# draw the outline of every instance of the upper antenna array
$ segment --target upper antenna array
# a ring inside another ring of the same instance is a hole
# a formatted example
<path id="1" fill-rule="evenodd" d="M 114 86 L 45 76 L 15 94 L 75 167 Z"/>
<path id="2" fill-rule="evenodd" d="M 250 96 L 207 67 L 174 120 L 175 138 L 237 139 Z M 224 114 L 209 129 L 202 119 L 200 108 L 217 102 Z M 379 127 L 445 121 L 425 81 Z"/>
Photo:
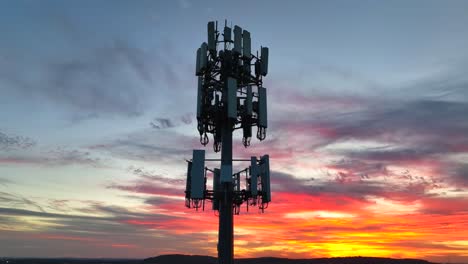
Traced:
<path id="1" fill-rule="evenodd" d="M 198 78 L 197 113 L 198 128 L 201 144 L 207 145 L 209 141 L 207 133 L 213 134 L 213 146 L 215 153 L 221 150 L 221 124 L 229 119 L 233 122 L 233 130 L 243 128 L 243 145 L 248 148 L 252 135 L 252 126 L 257 126 L 257 139 L 262 140 L 266 138 L 267 118 L 267 105 L 266 90 L 263 86 L 262 78 L 268 74 L 268 47 L 261 47 L 260 55 L 251 53 L 251 36 L 250 32 L 235 25 L 233 30 L 225 25 L 223 32 L 218 31 L 218 24 L 212 21 L 207 25 L 208 38 L 207 42 L 203 42 L 197 51 L 196 66 L 196 74 Z M 234 32 L 234 38 L 231 37 Z"/>

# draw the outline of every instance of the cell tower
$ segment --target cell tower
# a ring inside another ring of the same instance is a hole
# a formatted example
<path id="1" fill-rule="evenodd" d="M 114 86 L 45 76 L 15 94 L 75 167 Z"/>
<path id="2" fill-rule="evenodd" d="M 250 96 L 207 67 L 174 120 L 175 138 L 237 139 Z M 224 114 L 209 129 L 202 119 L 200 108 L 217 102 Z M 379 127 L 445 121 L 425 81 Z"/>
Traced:
<path id="1" fill-rule="evenodd" d="M 252 127 L 257 125 L 257 137 L 260 141 L 266 138 L 267 118 L 267 102 L 266 89 L 263 85 L 262 78 L 268 74 L 268 47 L 261 47 L 260 54 L 251 54 L 251 36 L 250 32 L 235 25 L 233 30 L 225 24 L 223 32 L 218 32 L 218 22 L 210 21 L 207 26 L 208 42 L 203 42 L 197 51 L 195 72 L 198 79 L 197 112 L 198 127 L 201 145 L 206 146 L 209 141 L 207 133 L 213 134 L 213 147 L 215 152 L 221 151 L 221 159 L 205 159 L 205 150 L 193 150 L 193 157 L 188 163 L 185 204 L 188 208 L 205 209 L 205 200 L 210 200 L 212 204 L 212 209 L 219 212 L 218 255 L 219 264 L 233 264 L 233 214 L 239 214 L 241 205 L 245 202 L 248 210 L 249 206 L 258 206 L 262 213 L 271 200 L 270 181 L 269 156 L 253 157 L 249 159 L 232 159 L 232 146 L 233 130 L 242 129 L 243 133 L 243 145 L 248 148 L 252 134 Z M 232 161 L 250 161 L 250 166 L 233 174 Z M 205 166 L 205 161 L 221 161 L 221 167 L 212 169 Z M 214 185 L 211 191 L 207 189 L 207 178 L 210 174 Z M 241 189 L 241 178 L 245 178 L 245 189 Z"/>

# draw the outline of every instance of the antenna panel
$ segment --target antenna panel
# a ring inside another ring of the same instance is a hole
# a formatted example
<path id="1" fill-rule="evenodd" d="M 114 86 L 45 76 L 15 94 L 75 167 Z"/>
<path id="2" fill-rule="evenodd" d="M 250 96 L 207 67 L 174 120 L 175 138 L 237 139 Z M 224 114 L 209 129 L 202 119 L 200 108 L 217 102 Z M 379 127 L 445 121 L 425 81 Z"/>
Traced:
<path id="1" fill-rule="evenodd" d="M 253 100 L 252 87 L 251 85 L 248 85 L 246 89 L 246 98 L 244 102 L 245 109 L 247 117 L 248 116 L 252 116 L 252 104 Z"/>
<path id="2" fill-rule="evenodd" d="M 258 87 L 258 126 L 260 127 L 267 128 L 267 103 L 266 88 L 264 87 Z"/>
<path id="3" fill-rule="evenodd" d="M 219 210 L 219 199 L 217 199 L 217 192 L 219 192 L 221 190 L 220 185 L 220 170 L 219 168 L 215 168 L 214 170 L 213 177 L 213 189 L 214 193 L 213 206 L 213 210 Z"/>
<path id="4" fill-rule="evenodd" d="M 204 42 L 203 42 L 200 48 L 200 58 L 199 63 L 200 61 L 200 67 L 199 65 L 200 71 L 206 70 L 205 69 L 207 66 L 207 62 L 208 58 L 207 55 L 207 51 L 208 45 Z"/>
<path id="5" fill-rule="evenodd" d="M 220 177 L 221 184 L 224 183 L 232 183 L 232 165 L 221 165 L 221 179 Z"/>
<path id="6" fill-rule="evenodd" d="M 205 164 L 204 166 L 205 158 L 205 150 L 193 150 L 193 155 L 190 178 L 191 176 L 191 197 L 189 198 L 196 199 L 204 199 L 205 181 Z"/>
<path id="7" fill-rule="evenodd" d="M 197 120 L 201 120 L 202 119 L 203 111 L 203 102 L 204 94 L 203 85 L 202 80 L 203 82 L 203 77 L 199 76 L 198 79 L 198 83 L 197 102 Z"/>
<path id="8" fill-rule="evenodd" d="M 246 122 L 242 125 L 243 131 L 243 138 L 246 140 L 250 139 L 252 136 L 252 128 L 251 124 Z M 247 146 L 250 144 L 248 143 L 245 144 L 249 144 Z"/>
<path id="9" fill-rule="evenodd" d="M 217 92 L 215 95 L 215 104 L 217 107 L 220 103 L 220 96 Z"/>
<path id="10" fill-rule="evenodd" d="M 242 48 L 242 42 L 241 44 L 242 38 L 242 30 L 238 25 L 234 26 L 234 46 L 233 51 L 238 54 L 241 54 Z"/>
<path id="11" fill-rule="evenodd" d="M 236 189 L 234 190 L 239 191 L 240 191 L 240 173 L 236 173 L 235 176 L 236 186 L 235 184 Z"/>
<path id="12" fill-rule="evenodd" d="M 269 155 L 265 155 L 261 157 L 260 165 L 261 175 L 262 193 L 263 191 L 262 201 L 263 203 L 267 203 L 271 201 L 270 179 L 269 156 Z"/>
<path id="13" fill-rule="evenodd" d="M 244 115 L 242 118 L 243 138 L 244 146 L 248 146 L 249 145 L 249 141 L 252 135 L 252 131 L 251 120 L 253 109 L 253 97 L 252 88 L 249 84 L 246 88 L 246 97 L 244 101 Z"/>
<path id="14" fill-rule="evenodd" d="M 243 67 L 244 75 L 249 76 L 251 75 L 251 68 L 250 59 L 249 57 L 249 61 L 244 61 Z"/>
<path id="15" fill-rule="evenodd" d="M 243 51 L 243 56 L 246 58 L 250 59 L 251 57 L 251 41 L 250 32 L 244 29 L 242 37 Z"/>
<path id="16" fill-rule="evenodd" d="M 258 193 L 257 189 L 259 172 L 259 166 L 258 166 L 256 157 L 251 157 L 250 176 L 250 183 L 249 190 L 252 197 L 256 197 Z"/>
<path id="17" fill-rule="evenodd" d="M 197 49 L 196 64 L 196 76 L 202 75 L 201 74 L 200 60 L 201 58 L 201 48 L 199 48 Z"/>
<path id="18" fill-rule="evenodd" d="M 262 76 L 266 76 L 268 72 L 268 63 L 269 51 L 267 47 L 262 47 L 261 50 L 261 74 Z"/>
<path id="19" fill-rule="evenodd" d="M 225 28 L 224 26 L 224 41 L 227 42 L 231 42 L 232 40 L 232 30 L 231 28 L 226 26 Z"/>
<path id="20" fill-rule="evenodd" d="M 210 21 L 207 26 L 208 28 L 208 49 L 215 52 L 216 50 L 216 36 L 215 27 L 215 23 L 214 21 Z"/>
<path id="21" fill-rule="evenodd" d="M 186 183 L 185 194 L 186 192 L 185 198 L 190 198 L 191 184 L 191 173 L 192 163 L 190 160 L 187 165 L 187 176 Z"/>
<path id="22" fill-rule="evenodd" d="M 227 112 L 228 118 L 235 119 L 237 119 L 237 80 L 231 77 L 228 77 L 227 82 Z"/>

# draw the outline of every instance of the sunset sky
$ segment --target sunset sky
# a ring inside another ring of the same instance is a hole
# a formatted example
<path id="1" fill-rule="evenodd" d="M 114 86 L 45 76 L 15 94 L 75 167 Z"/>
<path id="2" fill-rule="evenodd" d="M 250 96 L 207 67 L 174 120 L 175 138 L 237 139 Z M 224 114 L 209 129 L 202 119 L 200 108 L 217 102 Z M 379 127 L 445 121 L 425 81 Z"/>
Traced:
<path id="1" fill-rule="evenodd" d="M 235 134 L 234 157 L 241 158 L 270 154 L 272 201 L 265 213 L 243 207 L 239 216 L 235 216 L 235 257 L 271 256 L 297 258 L 360 256 L 419 258 L 442 262 L 468 262 L 468 1 L 116 1 L 4 0 L 0 5 L 0 257 L 86 257 L 141 258 L 172 253 L 216 255 L 218 219 L 213 211 L 198 212 L 184 207 L 186 159 L 190 159 L 194 148 L 201 149 L 195 120 L 196 96 L 195 56 L 197 47 L 206 39 L 206 22 L 214 20 L 240 26 L 252 32 L 252 50 L 265 46 L 270 48 L 269 73 L 264 83 L 268 93 L 269 125 L 265 142 L 252 139 L 251 148 L 245 149 L 241 143 L 241 134 Z M 206 148 L 208 157 L 217 158 L 210 143 Z M 240 170 L 249 164 L 235 163 Z"/>

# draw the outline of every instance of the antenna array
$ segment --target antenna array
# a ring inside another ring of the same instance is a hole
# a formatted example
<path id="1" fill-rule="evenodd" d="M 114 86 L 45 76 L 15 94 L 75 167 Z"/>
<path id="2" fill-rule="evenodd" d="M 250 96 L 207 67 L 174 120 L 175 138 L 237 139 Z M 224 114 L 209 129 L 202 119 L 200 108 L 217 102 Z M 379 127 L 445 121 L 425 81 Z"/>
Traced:
<path id="1" fill-rule="evenodd" d="M 197 109 L 197 127 L 200 137 L 200 142 L 204 147 L 209 143 L 208 134 L 212 134 L 213 140 L 213 148 L 215 152 L 221 151 L 221 159 L 205 159 L 205 150 L 193 150 L 193 157 L 188 163 L 185 197 L 185 204 L 188 208 L 205 209 L 205 201 L 209 199 L 212 203 L 212 209 L 219 212 L 218 260 L 220 264 L 233 264 L 233 214 L 239 214 L 241 205 L 245 202 L 248 210 L 249 206 L 257 206 L 262 213 L 271 201 L 269 155 L 234 160 L 250 162 L 250 166 L 236 173 L 232 172 L 232 135 L 234 130 L 242 128 L 243 136 L 242 142 L 245 147 L 249 147 L 252 134 L 252 127 L 257 125 L 257 132 L 256 137 L 260 140 L 264 140 L 266 136 L 267 122 L 267 100 L 266 89 L 263 85 L 263 78 L 268 74 L 268 47 L 261 47 L 260 54 L 251 54 L 251 36 L 250 32 L 235 25 L 233 30 L 225 24 L 223 32 L 218 31 L 218 22 L 210 21 L 207 26 L 208 40 L 202 43 L 197 52 L 195 73 L 198 78 Z M 212 169 L 205 167 L 205 161 L 221 161 L 221 167 Z M 207 189 L 208 176 L 212 177 L 212 190 Z"/>
<path id="2" fill-rule="evenodd" d="M 231 29 L 225 25 L 223 33 L 218 32 L 216 22 L 208 22 L 208 43 L 204 42 L 197 51 L 196 72 L 198 79 L 197 110 L 197 118 L 201 144 L 205 146 L 209 141 L 207 133 L 213 134 L 214 151 L 219 153 L 221 146 L 221 124 L 229 118 L 234 124 L 234 129 L 243 129 L 243 143 L 245 147 L 249 146 L 252 133 L 252 126 L 257 126 L 257 137 L 260 141 L 265 139 L 267 126 L 267 105 L 266 90 L 263 86 L 262 78 L 268 74 L 268 47 L 261 47 L 260 56 L 251 54 L 251 36 L 249 31 L 241 29 L 238 25 L 234 27 L 234 40 L 232 40 Z M 219 46 L 224 48 L 218 51 Z M 219 40 L 222 33 L 223 39 Z"/>

